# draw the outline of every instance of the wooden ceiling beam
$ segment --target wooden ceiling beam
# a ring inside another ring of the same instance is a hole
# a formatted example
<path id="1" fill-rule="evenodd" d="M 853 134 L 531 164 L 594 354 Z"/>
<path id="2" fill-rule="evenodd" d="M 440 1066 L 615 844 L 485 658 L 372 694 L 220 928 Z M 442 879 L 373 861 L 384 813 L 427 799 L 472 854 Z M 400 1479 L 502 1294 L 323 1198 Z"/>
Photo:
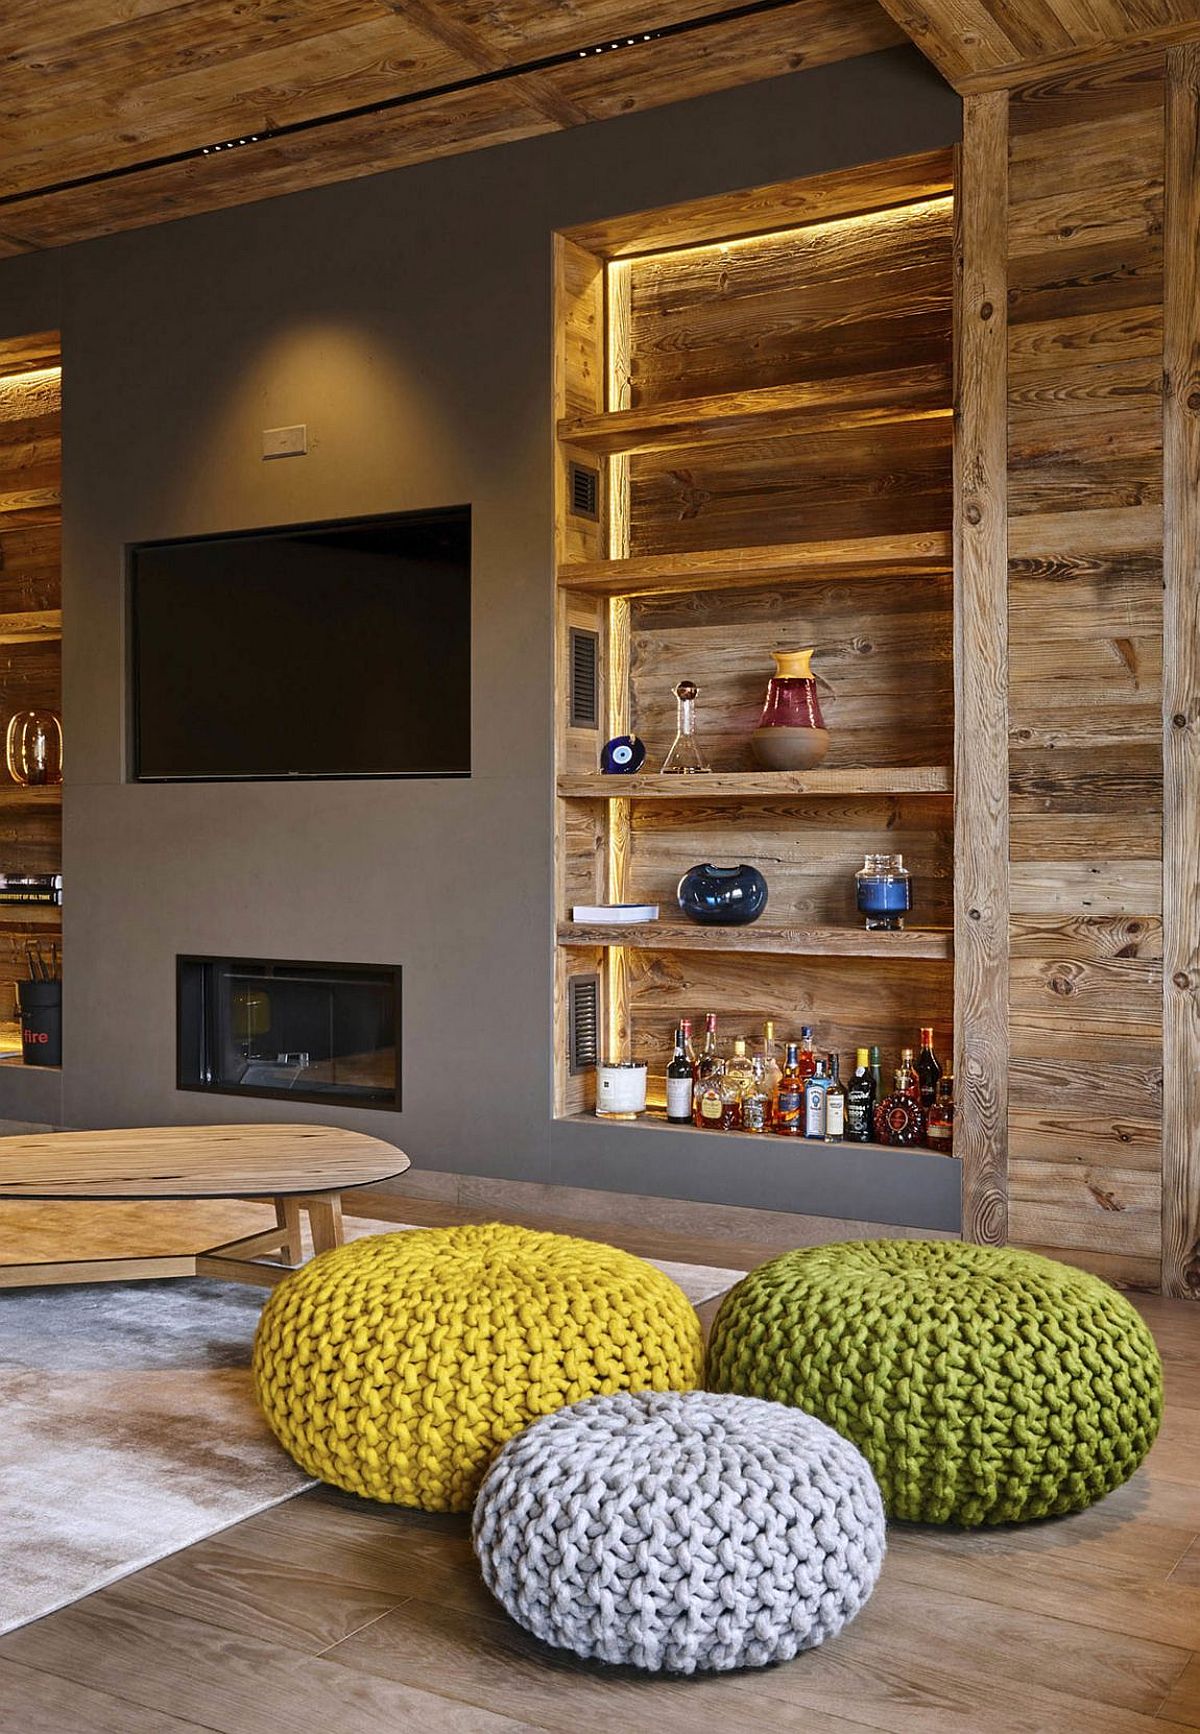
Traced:
<path id="1" fill-rule="evenodd" d="M 380 0 L 387 6 L 444 48 L 448 48 L 480 72 L 500 72 L 506 64 L 503 53 L 487 41 L 479 31 L 432 0 Z M 524 74 L 511 81 L 522 96 L 554 123 L 564 128 L 584 123 L 589 118 L 585 112 L 538 74 Z"/>
<path id="2" fill-rule="evenodd" d="M 1039 77 L 1064 74 L 1128 54 L 1200 39 L 1200 0 L 1152 0 L 1135 7 L 1129 0 L 879 0 L 884 9 L 952 85 L 964 94 L 1016 87 Z"/>
<path id="3" fill-rule="evenodd" d="M 57 0 L 11 0 L 0 20 L 0 59 L 5 59 L 5 93 L 0 105 L 0 256 L 134 228 L 642 110 L 894 46 L 904 35 L 874 0 L 788 0 L 762 11 L 726 16 L 719 0 L 581 0 L 555 7 L 539 0 L 302 0 Z M 557 56 L 558 65 L 521 70 Z"/>

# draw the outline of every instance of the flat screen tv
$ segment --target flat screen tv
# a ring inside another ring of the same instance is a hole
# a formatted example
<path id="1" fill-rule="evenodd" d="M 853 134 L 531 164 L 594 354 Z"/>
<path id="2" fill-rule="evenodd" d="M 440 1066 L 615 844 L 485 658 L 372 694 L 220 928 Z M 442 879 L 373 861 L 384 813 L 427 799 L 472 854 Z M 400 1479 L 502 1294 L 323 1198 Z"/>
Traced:
<path id="1" fill-rule="evenodd" d="M 470 775 L 470 509 L 462 508 L 135 545 L 129 552 L 133 777 L 141 781 L 382 777 L 453 777 Z"/>

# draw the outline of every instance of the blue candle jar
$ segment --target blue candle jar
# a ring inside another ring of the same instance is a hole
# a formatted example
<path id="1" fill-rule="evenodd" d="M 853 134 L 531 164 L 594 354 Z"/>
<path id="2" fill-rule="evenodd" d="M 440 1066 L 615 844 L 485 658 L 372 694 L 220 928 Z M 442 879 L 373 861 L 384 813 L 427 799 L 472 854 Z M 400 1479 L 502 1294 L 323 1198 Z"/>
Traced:
<path id="1" fill-rule="evenodd" d="M 904 928 L 903 916 L 911 909 L 911 881 L 900 854 L 866 855 L 863 867 L 855 874 L 857 908 L 864 916 L 866 929 L 873 931 L 895 931 Z"/>

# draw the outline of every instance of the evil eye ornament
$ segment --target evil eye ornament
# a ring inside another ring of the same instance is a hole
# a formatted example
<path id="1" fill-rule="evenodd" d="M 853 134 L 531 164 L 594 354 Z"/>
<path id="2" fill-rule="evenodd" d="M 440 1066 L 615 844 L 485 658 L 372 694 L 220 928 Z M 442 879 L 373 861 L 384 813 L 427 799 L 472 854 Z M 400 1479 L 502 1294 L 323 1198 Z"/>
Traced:
<path id="1" fill-rule="evenodd" d="M 625 735 L 613 738 L 606 743 L 601 754 L 601 771 L 608 774 L 632 774 L 641 770 L 646 758 L 646 746 L 638 737 Z"/>

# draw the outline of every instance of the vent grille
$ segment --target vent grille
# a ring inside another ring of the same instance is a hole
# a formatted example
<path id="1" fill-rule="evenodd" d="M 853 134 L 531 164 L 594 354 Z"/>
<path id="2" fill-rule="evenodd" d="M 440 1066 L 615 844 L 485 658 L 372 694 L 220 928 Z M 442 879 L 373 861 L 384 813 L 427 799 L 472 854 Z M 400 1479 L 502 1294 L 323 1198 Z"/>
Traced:
<path id="1" fill-rule="evenodd" d="M 594 729 L 599 727 L 598 690 L 598 633 L 580 628 L 570 628 L 570 681 L 569 706 L 571 726 Z"/>
<path id="2" fill-rule="evenodd" d="M 599 517 L 599 473 L 597 469 L 571 461 L 569 467 L 569 483 L 570 513 L 595 520 Z"/>
<path id="3" fill-rule="evenodd" d="M 595 1068 L 599 1063 L 599 976 L 594 974 L 585 976 L 572 976 L 568 983 L 569 1070 L 572 1076 Z"/>

